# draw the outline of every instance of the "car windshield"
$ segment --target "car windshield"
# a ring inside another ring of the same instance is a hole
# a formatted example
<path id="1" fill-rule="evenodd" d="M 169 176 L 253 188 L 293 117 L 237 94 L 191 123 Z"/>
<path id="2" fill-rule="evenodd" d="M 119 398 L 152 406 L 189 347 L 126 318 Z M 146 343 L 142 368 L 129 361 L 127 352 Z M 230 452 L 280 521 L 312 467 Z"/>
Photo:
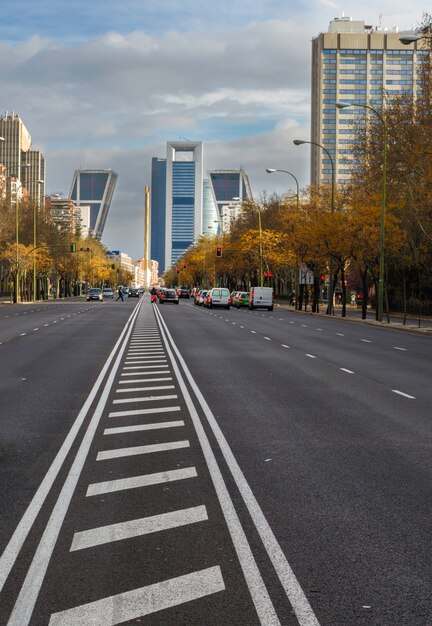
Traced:
<path id="1" fill-rule="evenodd" d="M 101 293 L 101 290 L 98 288 L 91 288 L 90 291 L 90 293 Z"/>

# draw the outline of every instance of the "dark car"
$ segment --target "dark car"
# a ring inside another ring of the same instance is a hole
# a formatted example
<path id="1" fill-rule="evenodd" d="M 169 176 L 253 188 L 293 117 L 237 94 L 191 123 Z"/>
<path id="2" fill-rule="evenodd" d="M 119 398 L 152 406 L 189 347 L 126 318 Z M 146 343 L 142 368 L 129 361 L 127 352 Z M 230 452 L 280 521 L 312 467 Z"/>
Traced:
<path id="1" fill-rule="evenodd" d="M 167 302 L 172 302 L 176 304 L 180 303 L 179 302 L 179 297 L 176 290 L 174 289 L 165 289 L 160 293 L 159 300 L 159 304 L 163 304 Z"/>
<path id="2" fill-rule="evenodd" d="M 183 288 L 179 288 L 177 291 L 179 298 L 190 298 L 190 293 L 189 289 Z"/>
<path id="3" fill-rule="evenodd" d="M 129 288 L 128 295 L 129 299 L 130 297 L 134 297 L 139 298 L 140 296 L 139 290 L 135 288 Z"/>

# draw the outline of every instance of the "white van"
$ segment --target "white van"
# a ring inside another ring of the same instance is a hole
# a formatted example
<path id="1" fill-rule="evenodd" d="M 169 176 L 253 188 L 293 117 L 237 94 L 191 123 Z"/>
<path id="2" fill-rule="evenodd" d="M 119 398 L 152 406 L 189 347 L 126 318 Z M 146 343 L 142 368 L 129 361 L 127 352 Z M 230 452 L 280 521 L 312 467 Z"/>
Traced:
<path id="1" fill-rule="evenodd" d="M 273 311 L 274 297 L 273 288 L 269 287 L 256 287 L 251 287 L 249 299 L 249 309 L 252 310 L 256 308 L 266 308 L 270 311 Z"/>
<path id="2" fill-rule="evenodd" d="M 210 308 L 217 306 L 225 307 L 226 309 L 230 309 L 230 291 L 226 288 L 212 288 L 207 295 L 207 306 Z"/>

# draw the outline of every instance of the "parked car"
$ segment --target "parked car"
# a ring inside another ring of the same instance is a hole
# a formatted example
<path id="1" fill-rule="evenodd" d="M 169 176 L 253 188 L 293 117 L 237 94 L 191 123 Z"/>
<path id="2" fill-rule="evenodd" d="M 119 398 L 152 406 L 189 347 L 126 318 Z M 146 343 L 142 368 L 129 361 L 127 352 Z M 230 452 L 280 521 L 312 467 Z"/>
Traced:
<path id="1" fill-rule="evenodd" d="M 164 289 L 161 293 L 159 299 L 159 304 L 163 304 L 167 302 L 172 302 L 176 304 L 180 303 L 179 302 L 179 297 L 175 289 Z"/>
<path id="2" fill-rule="evenodd" d="M 139 298 L 140 296 L 139 290 L 135 288 L 129 288 L 128 295 L 129 299 L 130 297 L 134 297 Z"/>
<path id="3" fill-rule="evenodd" d="M 197 299 L 196 303 L 198 306 L 202 306 L 207 295 L 208 291 L 209 290 L 200 290 L 200 293 L 199 291 Z"/>
<path id="4" fill-rule="evenodd" d="M 185 298 L 189 299 L 190 297 L 190 290 L 185 288 L 178 288 L 177 291 L 179 298 Z"/>
<path id="5" fill-rule="evenodd" d="M 250 295 L 249 292 L 237 292 L 237 295 L 235 299 L 235 303 L 234 305 L 236 308 L 247 307 L 249 306 L 249 299 Z"/>
<path id="6" fill-rule="evenodd" d="M 230 308 L 230 291 L 226 288 L 212 288 L 207 295 L 207 307 L 211 308 L 219 306 L 228 309 Z"/>
<path id="7" fill-rule="evenodd" d="M 100 288 L 90 288 L 87 295 L 87 301 L 93 300 L 97 300 L 101 301 L 103 300 L 103 296 L 102 291 Z"/>
<path id="8" fill-rule="evenodd" d="M 102 294 L 103 298 L 111 298 L 111 300 L 114 296 L 114 293 L 112 289 L 108 288 L 104 288 L 106 289 L 103 289 Z"/>
<path id="9" fill-rule="evenodd" d="M 273 289 L 270 287 L 252 287 L 249 298 L 249 309 L 252 310 L 256 308 L 266 308 L 270 311 L 273 311 L 274 295 Z"/>

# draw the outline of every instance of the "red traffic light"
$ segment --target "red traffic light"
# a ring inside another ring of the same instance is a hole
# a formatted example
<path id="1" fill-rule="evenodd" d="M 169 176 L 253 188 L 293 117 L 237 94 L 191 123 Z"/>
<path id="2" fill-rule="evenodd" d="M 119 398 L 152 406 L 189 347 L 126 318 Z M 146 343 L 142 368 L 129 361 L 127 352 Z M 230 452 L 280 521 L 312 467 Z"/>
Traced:
<path id="1" fill-rule="evenodd" d="M 221 247 L 217 247 L 216 250 L 216 256 L 218 257 L 222 257 L 222 249 Z"/>
<path id="2" fill-rule="evenodd" d="M 264 277 L 268 278 L 266 277 L 270 278 L 272 277 L 272 273 L 270 272 L 265 272 L 264 275 Z"/>

